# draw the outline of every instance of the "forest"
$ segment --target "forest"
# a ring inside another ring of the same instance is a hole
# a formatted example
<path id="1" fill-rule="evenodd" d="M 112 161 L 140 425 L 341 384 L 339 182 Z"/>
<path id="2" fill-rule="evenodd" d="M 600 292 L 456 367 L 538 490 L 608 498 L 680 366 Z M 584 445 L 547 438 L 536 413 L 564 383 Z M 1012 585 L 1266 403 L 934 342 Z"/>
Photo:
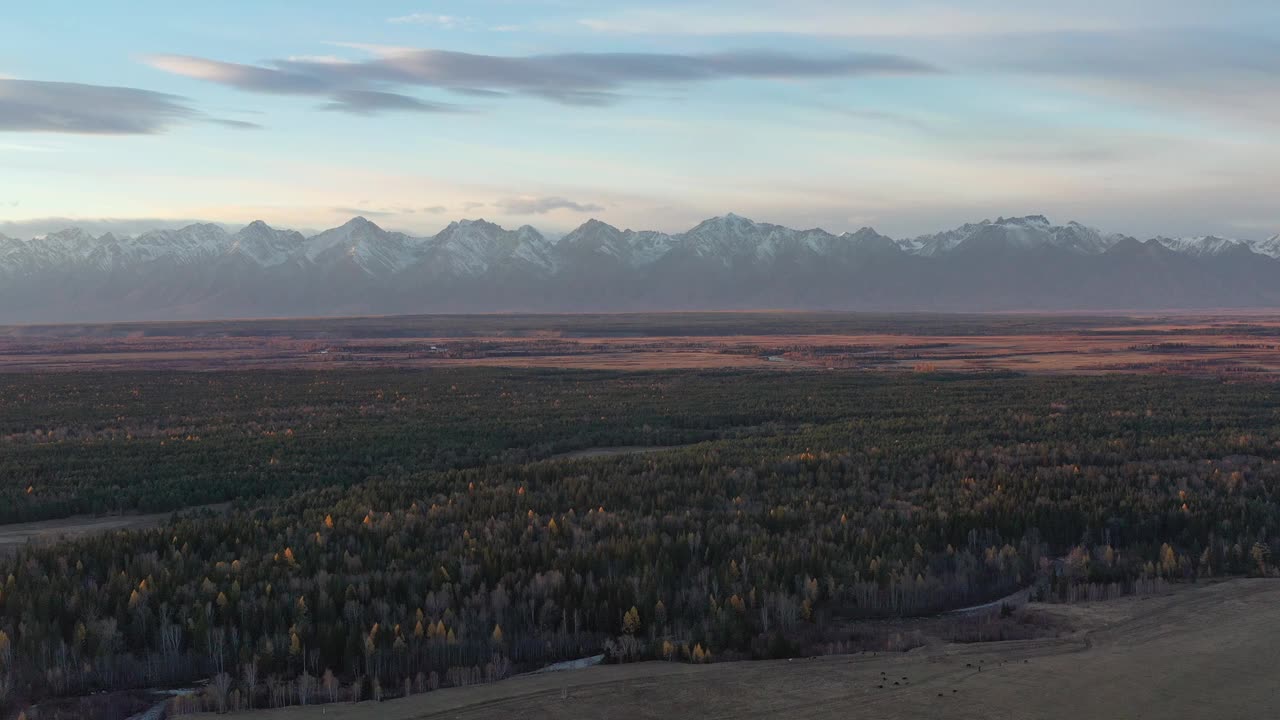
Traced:
<path id="1" fill-rule="evenodd" d="M 1042 599 L 1075 597 L 1097 588 L 1275 573 L 1280 412 L 1275 385 L 1163 376 L 717 371 L 636 372 L 443 368 L 192 373 L 132 372 L 0 376 L 0 523 L 44 520 L 84 513 L 176 511 L 163 526 L 24 547 L 0 559 L 0 710 L 94 690 L 188 685 L 208 679 L 207 697 L 216 709 L 391 697 L 492 680 L 554 662 L 602 654 L 610 661 L 706 662 L 805 654 L 821 642 L 846 639 L 858 621 L 921 615 L 987 602 L 1026 588 Z M 570 451 L 647 445 L 663 451 L 565 458 Z"/>

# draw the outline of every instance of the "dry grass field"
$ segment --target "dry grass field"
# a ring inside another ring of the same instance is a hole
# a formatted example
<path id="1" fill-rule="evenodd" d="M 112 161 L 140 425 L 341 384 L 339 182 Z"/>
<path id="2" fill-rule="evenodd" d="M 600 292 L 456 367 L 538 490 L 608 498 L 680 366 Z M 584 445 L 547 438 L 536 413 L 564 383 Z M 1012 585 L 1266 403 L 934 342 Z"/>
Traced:
<path id="1" fill-rule="evenodd" d="M 1149 372 L 1260 378 L 1280 377 L 1280 316 L 1256 314 L 1207 314 L 1166 316 L 1066 318 L 1057 316 L 1005 315 L 982 316 L 737 313 L 703 317 L 678 314 L 595 316 L 528 316 L 424 317 L 281 321 L 0 328 L 0 372 L 44 372 L 143 368 L 181 370 L 292 368 L 483 366 L 630 370 L 735 368 L 754 367 L 781 370 L 855 369 L 865 371 L 929 370 L 971 372 L 998 370 L 1068 374 Z"/>
<path id="2" fill-rule="evenodd" d="M 385 702 L 254 711 L 231 715 L 239 720 L 292 720 L 300 718 L 415 720 L 421 719 L 494 720 L 585 718 L 624 720 L 687 718 L 911 718 L 1088 720 L 1158 718 L 1273 718 L 1280 707 L 1280 668 L 1275 661 L 1280 632 L 1280 581 L 1259 579 L 1185 587 L 1163 596 L 1064 606 L 1032 606 L 1033 610 L 1058 615 L 1075 629 L 1056 639 L 925 647 L 902 654 L 865 654 L 779 661 L 692 665 L 653 662 L 519 677 L 490 685 L 446 690 Z"/>

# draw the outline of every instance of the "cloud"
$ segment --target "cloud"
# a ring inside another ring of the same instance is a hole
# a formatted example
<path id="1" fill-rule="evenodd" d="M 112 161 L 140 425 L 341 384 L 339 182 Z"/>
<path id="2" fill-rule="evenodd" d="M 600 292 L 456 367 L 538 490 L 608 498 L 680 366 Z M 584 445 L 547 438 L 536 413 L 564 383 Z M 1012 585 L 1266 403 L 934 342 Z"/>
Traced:
<path id="1" fill-rule="evenodd" d="M 1134 105 L 1174 108 L 1195 115 L 1222 117 L 1272 127 L 1280 124 L 1280 88 L 1274 80 L 1280 72 L 1280 40 L 1255 33 L 1202 28 L 1192 31 L 1083 33 L 1057 33 L 1005 38 L 998 42 L 963 48 L 975 62 L 1000 71 L 1056 80 L 1075 90 Z"/>
<path id="2" fill-rule="evenodd" d="M 406 102 L 408 98 L 392 91 L 406 87 L 428 87 L 476 95 L 499 96 L 506 93 L 519 93 L 567 105 L 609 105 L 619 100 L 630 87 L 643 84 L 680 85 L 724 79 L 791 79 L 923 74 L 939 72 L 934 66 L 905 56 L 875 53 L 850 53 L 827 56 L 807 56 L 775 51 L 753 50 L 697 54 L 628 53 L 574 53 L 522 56 L 498 56 L 429 49 L 365 47 L 376 56 L 365 61 L 342 63 L 297 59 L 272 60 L 262 65 L 249 65 L 185 56 L 165 55 L 148 57 L 149 64 L 165 71 L 252 92 L 288 95 L 309 95 L 330 97 L 330 109 L 364 112 L 379 110 L 422 110 L 431 103 Z M 348 103 L 342 98 L 351 93 L 365 93 L 366 102 Z"/>
<path id="3" fill-rule="evenodd" d="M 669 36 L 793 35 L 819 37 L 886 38 L 935 38 L 1072 31 L 1103 32 L 1123 29 L 1149 31 L 1154 29 L 1202 24 L 1206 15 L 1236 17 L 1260 4 L 1253 0 L 1222 0 L 1211 8 L 1201 2 L 1169 0 L 1132 0 L 1126 4 L 1107 0 L 1076 0 L 1070 4 L 1054 0 L 1021 0 L 1015 4 L 1002 0 L 971 0 L 949 3 L 932 0 L 896 0 L 892 2 L 851 2 L 847 0 L 790 0 L 786 3 L 749 0 L 708 0 L 704 2 L 642 8 L 621 7 L 578 20 L 576 26 L 596 33 Z"/>
<path id="4" fill-rule="evenodd" d="M 360 201 L 359 205 L 353 206 L 340 206 L 331 208 L 332 211 L 340 215 L 351 216 L 378 217 L 391 217 L 417 214 L 419 212 L 427 214 L 441 214 L 447 212 L 448 208 L 443 205 L 420 207 L 399 206 L 391 207 L 374 207 L 370 201 Z"/>
<path id="5" fill-rule="evenodd" d="M 444 112 L 457 112 L 461 110 L 461 106 L 446 103 L 428 102 L 409 96 L 385 91 L 363 90 L 343 90 L 332 94 L 330 101 L 320 109 L 363 115 L 370 115 L 383 111 Z"/>
<path id="6" fill-rule="evenodd" d="M 251 123 L 210 117 L 188 105 L 185 99 L 178 96 L 134 88 L 0 78 L 0 132 L 48 132 L 90 134 L 159 134 L 179 124 L 194 122 L 211 122 L 238 128 L 257 127 Z"/>
<path id="7" fill-rule="evenodd" d="M 239 120 L 224 118 L 207 118 L 207 122 L 235 129 L 262 129 L 262 125 L 248 121 Z"/>
<path id="8" fill-rule="evenodd" d="M 554 196 L 548 197 L 536 197 L 522 196 L 502 199 L 494 203 L 495 207 L 503 211 L 514 215 L 543 214 L 556 210 L 565 209 L 580 213 L 595 212 L 600 212 L 604 210 L 602 206 L 591 203 L 580 203 L 561 197 Z"/>
<path id="9" fill-rule="evenodd" d="M 400 212 L 393 210 L 385 210 L 360 207 L 339 206 L 332 208 L 334 212 L 355 217 L 388 217 L 400 214 Z"/>
<path id="10" fill-rule="evenodd" d="M 478 88 L 464 88 L 455 87 L 447 89 L 454 93 L 476 97 L 491 98 L 499 98 L 506 97 L 508 93 L 500 91 Z"/>
<path id="11" fill-rule="evenodd" d="M 932 133 L 936 130 L 930 123 L 908 114 L 897 112 L 855 107 L 846 107 L 823 103 L 814 103 L 815 107 L 852 120 L 887 125 L 924 133 Z"/>
<path id="12" fill-rule="evenodd" d="M 0 143 L 0 152 L 44 153 L 62 152 L 63 148 L 56 146 L 19 143 Z"/>
<path id="13" fill-rule="evenodd" d="M 180 55 L 154 55 L 147 58 L 147 62 L 153 67 L 174 74 L 221 84 L 245 91 L 275 94 L 295 94 L 304 95 L 324 93 L 340 89 L 337 77 L 349 64 L 307 58 L 276 61 L 279 65 L 318 69 L 325 68 L 330 72 L 294 73 L 275 68 L 268 68 Z"/>
<path id="14" fill-rule="evenodd" d="M 78 227 L 94 235 L 101 235 L 109 232 L 119 235 L 135 235 L 152 230 L 183 227 L 204 221 L 187 217 L 109 218 L 51 216 L 18 220 L 0 221 L 0 233 L 12 237 L 27 239 L 70 228 Z"/>
<path id="15" fill-rule="evenodd" d="M 468 18 L 442 14 L 420 13 L 413 13 L 407 15 L 389 18 L 388 23 L 396 24 L 429 25 L 445 29 L 453 29 L 470 26 L 473 22 Z"/>

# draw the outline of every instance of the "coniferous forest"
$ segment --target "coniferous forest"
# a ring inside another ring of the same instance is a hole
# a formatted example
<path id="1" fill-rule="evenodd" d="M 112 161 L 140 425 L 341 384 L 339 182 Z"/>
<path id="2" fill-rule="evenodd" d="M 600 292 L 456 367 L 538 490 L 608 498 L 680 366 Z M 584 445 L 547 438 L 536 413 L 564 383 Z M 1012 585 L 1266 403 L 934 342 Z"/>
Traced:
<path id="1" fill-rule="evenodd" d="M 1045 599 L 1071 597 L 1088 589 L 1272 572 L 1280 513 L 1280 405 L 1274 385 L 1158 376 L 1038 376 L 739 371 L 605 372 L 458 368 L 446 369 L 0 375 L 0 523 L 57 520 L 75 515 L 175 512 L 159 525 L 19 547 L 0 555 L 0 711 L 46 698 L 110 689 L 189 685 L 203 680 L 220 709 L 378 698 L 488 681 L 558 661 L 603 654 L 611 661 L 705 662 L 792 655 L 863 620 L 922 615 L 988 602 L 1025 588 Z"/>

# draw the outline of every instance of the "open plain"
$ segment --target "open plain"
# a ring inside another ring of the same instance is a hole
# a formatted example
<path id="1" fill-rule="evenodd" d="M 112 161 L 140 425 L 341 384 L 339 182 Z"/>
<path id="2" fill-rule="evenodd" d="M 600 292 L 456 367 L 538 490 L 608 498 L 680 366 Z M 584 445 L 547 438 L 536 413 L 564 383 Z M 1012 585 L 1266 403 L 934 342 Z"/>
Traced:
<path id="1" fill-rule="evenodd" d="M 1221 313 L 1075 316 L 1059 315 L 967 315 L 752 312 L 591 315 L 410 316 L 379 318 L 338 318 L 295 321 L 257 320 L 0 327 L 0 372 L 39 372 L 144 368 L 172 370 L 478 366 L 630 370 L 744 368 L 789 370 L 930 371 L 971 372 L 1002 371 L 1063 374 L 1142 372 L 1267 379 L 1280 375 L 1280 317 L 1271 314 Z"/>

